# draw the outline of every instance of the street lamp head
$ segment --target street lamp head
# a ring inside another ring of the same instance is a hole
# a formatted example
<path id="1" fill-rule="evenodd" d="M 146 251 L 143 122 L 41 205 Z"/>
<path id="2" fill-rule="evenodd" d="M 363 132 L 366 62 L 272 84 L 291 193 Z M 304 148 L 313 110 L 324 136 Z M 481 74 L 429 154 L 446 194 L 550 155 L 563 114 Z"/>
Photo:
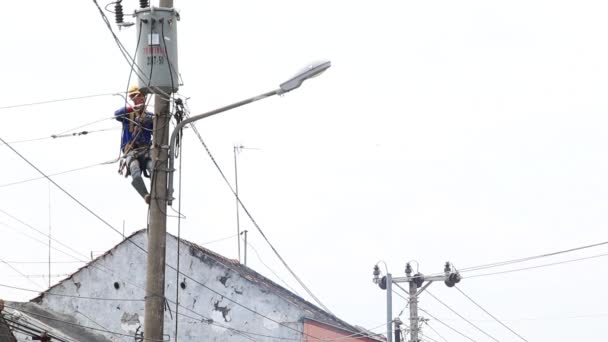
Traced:
<path id="1" fill-rule="evenodd" d="M 289 80 L 285 82 L 280 85 L 280 90 L 279 94 L 283 94 L 293 90 L 301 86 L 301 84 L 306 80 L 318 76 L 330 67 L 331 67 L 331 61 L 323 61 L 314 63 L 308 66 Z"/>

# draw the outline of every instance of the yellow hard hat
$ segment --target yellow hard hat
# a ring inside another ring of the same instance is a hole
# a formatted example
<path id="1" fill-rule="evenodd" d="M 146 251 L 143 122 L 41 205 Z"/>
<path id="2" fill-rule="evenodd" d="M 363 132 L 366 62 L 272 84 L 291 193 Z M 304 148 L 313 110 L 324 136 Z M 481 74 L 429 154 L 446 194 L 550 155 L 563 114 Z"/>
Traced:
<path id="1" fill-rule="evenodd" d="M 141 94 L 141 92 L 138 86 L 136 85 L 131 85 L 129 88 L 127 93 L 129 97 L 132 97 Z"/>

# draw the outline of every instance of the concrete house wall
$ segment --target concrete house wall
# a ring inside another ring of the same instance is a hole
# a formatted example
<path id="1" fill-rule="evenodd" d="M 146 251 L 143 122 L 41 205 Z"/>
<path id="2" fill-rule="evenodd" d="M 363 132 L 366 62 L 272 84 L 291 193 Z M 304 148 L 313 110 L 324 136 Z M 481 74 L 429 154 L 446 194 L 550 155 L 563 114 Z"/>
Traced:
<path id="1" fill-rule="evenodd" d="M 285 294 L 273 290 L 273 286 L 262 282 L 254 276 L 237 272 L 238 263 L 221 257 L 217 257 L 192 244 L 181 242 L 180 247 L 180 270 L 192 279 L 182 276 L 177 282 L 175 270 L 167 267 L 165 293 L 169 303 L 165 313 L 165 334 L 173 340 L 176 319 L 178 319 L 178 338 L 182 341 L 274 341 L 280 339 L 301 341 L 303 328 L 302 317 L 315 315 Z M 100 327 L 109 331 L 135 336 L 136 332 L 143 331 L 143 316 L 146 274 L 146 254 L 136 244 L 147 250 L 146 231 L 140 231 L 111 250 L 34 300 L 43 308 L 59 313 L 73 316 L 80 325 Z M 167 234 L 167 264 L 175 266 L 177 253 L 177 238 Z M 123 341 L 127 337 L 100 331 L 110 341 Z M 176 318 L 176 288 L 179 293 L 180 306 Z"/>

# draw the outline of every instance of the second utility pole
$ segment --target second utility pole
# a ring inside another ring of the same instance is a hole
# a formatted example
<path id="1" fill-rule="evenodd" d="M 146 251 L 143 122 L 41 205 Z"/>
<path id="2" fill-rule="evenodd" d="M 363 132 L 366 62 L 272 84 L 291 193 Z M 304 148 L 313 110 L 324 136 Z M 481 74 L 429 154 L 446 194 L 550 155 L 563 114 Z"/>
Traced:
<path id="1" fill-rule="evenodd" d="M 151 150 L 153 165 L 153 174 L 152 178 L 148 236 L 148 247 L 144 320 L 144 341 L 163 341 L 164 316 L 165 300 L 164 292 L 165 280 L 166 243 L 167 182 L 168 147 L 170 120 L 170 98 L 169 92 L 155 94 L 153 137 L 153 145 Z M 173 8 L 173 0 L 160 0 L 160 7 Z M 165 37 L 161 37 L 162 43 Z"/>

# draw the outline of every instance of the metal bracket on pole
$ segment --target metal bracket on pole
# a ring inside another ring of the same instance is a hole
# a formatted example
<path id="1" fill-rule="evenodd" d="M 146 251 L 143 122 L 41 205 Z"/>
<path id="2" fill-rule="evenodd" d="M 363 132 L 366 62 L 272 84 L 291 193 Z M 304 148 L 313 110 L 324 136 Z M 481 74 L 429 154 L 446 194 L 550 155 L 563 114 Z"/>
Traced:
<path id="1" fill-rule="evenodd" d="M 432 280 L 428 281 L 419 291 L 418 289 L 416 296 L 419 296 L 421 292 L 422 293 L 428 286 L 430 286 L 433 281 Z"/>

